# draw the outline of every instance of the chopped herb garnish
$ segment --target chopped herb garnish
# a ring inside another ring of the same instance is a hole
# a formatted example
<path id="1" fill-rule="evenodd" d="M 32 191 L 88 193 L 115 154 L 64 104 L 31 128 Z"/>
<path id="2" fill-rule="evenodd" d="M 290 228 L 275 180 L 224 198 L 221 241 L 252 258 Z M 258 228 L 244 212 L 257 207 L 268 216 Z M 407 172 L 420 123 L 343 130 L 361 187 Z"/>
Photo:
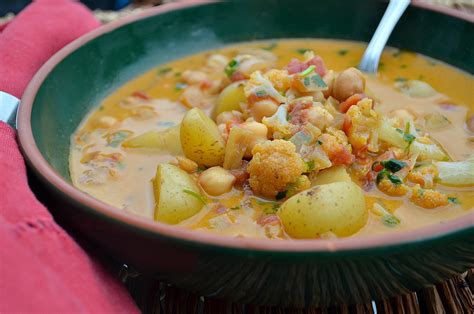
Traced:
<path id="1" fill-rule="evenodd" d="M 311 76 L 311 81 L 319 87 L 322 88 L 326 88 L 327 86 L 326 84 L 321 77 L 317 74 Z"/>
<path id="2" fill-rule="evenodd" d="M 388 178 L 393 184 L 398 185 L 399 185 L 403 183 L 401 179 L 399 177 L 392 174 L 388 174 L 387 176 Z"/>
<path id="3" fill-rule="evenodd" d="M 403 130 L 402 130 L 398 128 L 396 128 L 397 129 L 395 130 L 401 134 L 403 134 Z"/>
<path id="4" fill-rule="evenodd" d="M 173 75 L 176 77 L 180 77 L 182 73 L 181 72 L 177 72 Z"/>
<path id="5" fill-rule="evenodd" d="M 267 96 L 267 93 L 263 90 L 259 90 L 255 92 L 255 95 L 258 97 L 263 97 Z"/>
<path id="6" fill-rule="evenodd" d="M 185 189 L 183 189 L 183 192 L 192 196 L 197 199 L 204 204 L 206 204 L 207 203 L 205 197 L 200 194 L 197 193 L 193 191 Z"/>
<path id="7" fill-rule="evenodd" d="M 99 106 L 98 111 L 100 111 L 104 110 L 104 107 L 103 106 Z"/>
<path id="8" fill-rule="evenodd" d="M 314 71 L 316 67 L 314 66 L 316 65 L 311 65 L 303 71 L 298 74 L 300 77 L 304 77 L 308 75 Z"/>
<path id="9" fill-rule="evenodd" d="M 303 84 L 307 87 L 310 85 L 311 81 L 309 77 L 305 77 L 303 81 Z"/>
<path id="10" fill-rule="evenodd" d="M 229 208 L 231 210 L 238 210 L 242 208 L 240 206 L 237 206 Z"/>
<path id="11" fill-rule="evenodd" d="M 337 53 L 339 54 L 337 55 L 344 56 L 345 56 L 348 52 L 350 50 L 346 49 L 340 49 Z"/>
<path id="12" fill-rule="evenodd" d="M 408 144 L 406 148 L 407 152 L 409 150 L 411 145 L 414 141 L 416 138 L 415 136 L 409 133 L 410 129 L 410 124 L 411 123 L 407 122 L 405 128 L 405 130 L 403 134 L 403 138 Z"/>
<path id="13" fill-rule="evenodd" d="M 237 69 L 238 65 L 238 61 L 234 59 L 232 59 L 228 64 L 224 70 L 225 73 L 228 77 L 232 76 Z"/>
<path id="14" fill-rule="evenodd" d="M 309 160 L 311 161 L 306 162 L 307 172 L 310 172 L 314 170 L 315 168 L 315 161 L 313 160 Z"/>
<path id="15" fill-rule="evenodd" d="M 386 214 L 382 216 L 382 221 L 384 224 L 385 225 L 389 227 L 395 227 L 395 226 L 400 224 L 400 219 L 392 214 Z"/>
<path id="16" fill-rule="evenodd" d="M 383 161 L 382 160 L 381 165 L 386 169 L 392 172 L 393 173 L 398 171 L 407 166 L 407 165 L 405 162 L 394 159 L 389 159 L 391 160 Z"/>
<path id="17" fill-rule="evenodd" d="M 320 145 L 324 144 L 323 143 L 321 140 L 317 140 L 317 144 Z"/>
<path id="18" fill-rule="evenodd" d="M 407 65 L 406 64 L 402 64 L 401 63 L 400 68 L 403 69 L 407 68 Z"/>
<path id="19" fill-rule="evenodd" d="M 277 43 L 273 42 L 271 43 L 267 46 L 261 48 L 264 50 L 270 51 L 277 47 Z"/>
<path id="20" fill-rule="evenodd" d="M 198 167 L 196 170 L 197 173 L 201 173 L 205 170 L 207 169 L 203 167 Z"/>
<path id="21" fill-rule="evenodd" d="M 386 169 L 384 169 L 380 171 L 377 175 L 376 179 L 376 183 L 378 184 L 387 176 L 388 172 Z"/>
<path id="22" fill-rule="evenodd" d="M 403 77 L 399 77 L 401 76 L 397 77 L 394 79 L 396 82 L 406 82 L 407 80 L 407 78 Z"/>
<path id="23" fill-rule="evenodd" d="M 180 82 L 176 84 L 175 87 L 176 90 L 180 90 L 185 89 L 188 85 L 185 83 Z"/>
<path id="24" fill-rule="evenodd" d="M 380 62 L 379 65 L 379 71 L 381 71 L 385 69 L 385 64 L 382 62 Z"/>
<path id="25" fill-rule="evenodd" d="M 167 67 L 165 68 L 161 68 L 157 70 L 159 71 L 157 71 L 159 75 L 163 75 L 173 70 L 171 69 L 173 68 Z"/>
<path id="26" fill-rule="evenodd" d="M 402 184 L 403 183 L 401 179 L 399 177 L 392 174 L 388 171 L 386 169 L 382 169 L 377 175 L 376 179 L 376 183 L 379 184 L 383 179 L 388 178 L 393 184 L 398 185 Z"/>
<path id="27" fill-rule="evenodd" d="M 413 141 L 414 141 L 416 137 L 411 134 L 404 134 L 403 139 L 410 145 L 411 145 Z"/>
<path id="28" fill-rule="evenodd" d="M 116 147 L 128 137 L 131 133 L 132 132 L 126 131 L 118 131 L 111 136 L 107 138 L 108 143 L 107 146 L 114 147 Z"/>
<path id="29" fill-rule="evenodd" d="M 275 200 L 280 200 L 285 198 L 287 193 L 287 191 L 280 191 L 282 192 L 278 192 L 275 198 L 277 199 Z"/>
<path id="30" fill-rule="evenodd" d="M 460 204 L 460 202 L 458 198 L 456 197 L 448 197 L 448 201 L 453 204 Z"/>
<path id="31" fill-rule="evenodd" d="M 308 51 L 310 51 L 310 49 L 302 48 L 300 48 L 295 51 L 297 52 L 302 55 L 303 55 Z"/>

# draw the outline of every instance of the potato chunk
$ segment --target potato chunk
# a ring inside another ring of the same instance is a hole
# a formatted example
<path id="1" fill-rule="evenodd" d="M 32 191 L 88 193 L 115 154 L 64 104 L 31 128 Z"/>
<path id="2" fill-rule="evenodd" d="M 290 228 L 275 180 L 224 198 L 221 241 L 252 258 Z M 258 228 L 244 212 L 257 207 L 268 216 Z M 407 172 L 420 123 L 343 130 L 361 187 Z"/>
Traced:
<path id="1" fill-rule="evenodd" d="M 124 141 L 121 145 L 125 148 L 134 148 L 151 149 L 169 153 L 175 155 L 181 155 L 183 154 L 181 146 L 180 137 L 180 127 L 181 126 L 177 125 L 163 131 L 150 131 L 128 140 Z"/>
<path id="2" fill-rule="evenodd" d="M 362 191 L 357 185 L 351 182 L 336 182 L 317 186 L 299 193 L 290 198 L 282 204 L 279 215 L 287 233 L 294 238 L 316 238 L 327 232 L 331 232 L 340 237 L 350 236 L 359 230 L 366 224 L 368 217 L 368 213 L 366 209 L 365 199 Z"/>
<path id="3" fill-rule="evenodd" d="M 198 163 L 207 167 L 222 165 L 224 160 L 225 144 L 214 121 L 207 117 L 201 109 L 193 108 L 186 113 L 181 123 L 180 138 L 183 151 L 186 157 Z"/>
<path id="4" fill-rule="evenodd" d="M 214 118 L 217 117 L 220 113 L 234 110 L 241 111 L 240 103 L 246 103 L 246 98 L 244 92 L 244 86 L 246 81 L 239 81 L 231 84 L 226 87 L 220 94 L 217 100 L 217 102 L 214 108 L 213 115 Z"/>
<path id="5" fill-rule="evenodd" d="M 153 182 L 155 201 L 155 208 L 154 219 L 163 222 L 170 224 L 176 224 L 194 215 L 200 211 L 204 204 L 200 199 L 201 195 L 197 183 L 183 170 L 173 165 L 167 164 L 160 164 L 157 168 L 157 172 Z"/>

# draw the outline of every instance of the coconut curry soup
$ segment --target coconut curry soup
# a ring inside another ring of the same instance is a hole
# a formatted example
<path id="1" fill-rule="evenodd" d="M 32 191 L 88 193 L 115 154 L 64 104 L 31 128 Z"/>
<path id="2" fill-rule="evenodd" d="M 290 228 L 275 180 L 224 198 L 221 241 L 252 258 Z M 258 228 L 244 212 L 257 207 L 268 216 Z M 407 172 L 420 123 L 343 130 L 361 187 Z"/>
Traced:
<path id="1" fill-rule="evenodd" d="M 283 40 L 267 42 L 253 42 L 191 56 L 159 67 L 130 82 L 111 95 L 83 121 L 71 139 L 70 170 L 73 184 L 83 191 L 109 204 L 146 218 L 182 227 L 230 236 L 285 239 L 294 238 L 316 239 L 395 232 L 435 224 L 467 214 L 474 209 L 474 114 L 474 77 L 440 62 L 412 53 L 389 48 L 384 53 L 377 76 L 364 75 L 355 68 L 365 46 L 353 42 L 322 40 Z"/>

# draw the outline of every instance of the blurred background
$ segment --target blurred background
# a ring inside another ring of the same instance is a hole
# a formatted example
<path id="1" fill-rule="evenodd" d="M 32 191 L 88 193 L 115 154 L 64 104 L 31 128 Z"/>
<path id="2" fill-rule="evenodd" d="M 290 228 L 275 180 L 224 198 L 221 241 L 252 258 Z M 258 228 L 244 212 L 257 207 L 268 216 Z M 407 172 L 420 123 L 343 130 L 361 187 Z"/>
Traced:
<path id="1" fill-rule="evenodd" d="M 92 9 L 109 10 L 119 10 L 129 6 L 150 6 L 172 1 L 174 0 L 79 0 Z M 29 3 L 33 0 L 0 0 L 0 17 L 5 15 L 8 13 L 16 13 L 18 12 Z M 474 6 L 474 0 L 425 0 L 425 1 L 442 5 L 457 7 L 458 9 L 471 11 Z"/>

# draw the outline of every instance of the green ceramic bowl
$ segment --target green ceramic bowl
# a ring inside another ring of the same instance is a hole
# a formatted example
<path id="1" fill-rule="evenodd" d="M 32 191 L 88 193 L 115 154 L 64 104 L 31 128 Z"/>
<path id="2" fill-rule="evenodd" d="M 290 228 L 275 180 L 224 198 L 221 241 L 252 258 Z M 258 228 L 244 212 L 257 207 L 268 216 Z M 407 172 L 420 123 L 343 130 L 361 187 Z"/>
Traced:
<path id="1" fill-rule="evenodd" d="M 101 28 L 81 38 L 60 51 L 41 69 L 27 89 L 19 113 L 19 136 L 21 145 L 30 167 L 46 192 L 45 200 L 54 200 L 50 207 L 58 220 L 69 230 L 92 242 L 103 251 L 145 273 L 150 273 L 172 284 L 208 296 L 215 296 L 241 302 L 299 306 L 359 302 L 382 298 L 417 290 L 474 266 L 474 214 L 439 225 L 397 234 L 329 240 L 280 241 L 230 238 L 195 232 L 145 220 L 103 203 L 76 189 L 71 185 L 68 169 L 68 156 L 70 136 L 87 113 L 107 95 L 122 84 L 152 67 L 183 56 L 237 42 L 257 39 L 311 37 L 368 41 L 383 13 L 386 3 L 377 1 L 300 1 L 262 1 L 206 4 L 194 3 L 165 5 Z M 419 52 L 444 61 L 472 73 L 474 69 L 473 49 L 474 41 L 474 24 L 465 17 L 449 15 L 413 5 L 402 18 L 391 38 L 389 45 Z"/>

